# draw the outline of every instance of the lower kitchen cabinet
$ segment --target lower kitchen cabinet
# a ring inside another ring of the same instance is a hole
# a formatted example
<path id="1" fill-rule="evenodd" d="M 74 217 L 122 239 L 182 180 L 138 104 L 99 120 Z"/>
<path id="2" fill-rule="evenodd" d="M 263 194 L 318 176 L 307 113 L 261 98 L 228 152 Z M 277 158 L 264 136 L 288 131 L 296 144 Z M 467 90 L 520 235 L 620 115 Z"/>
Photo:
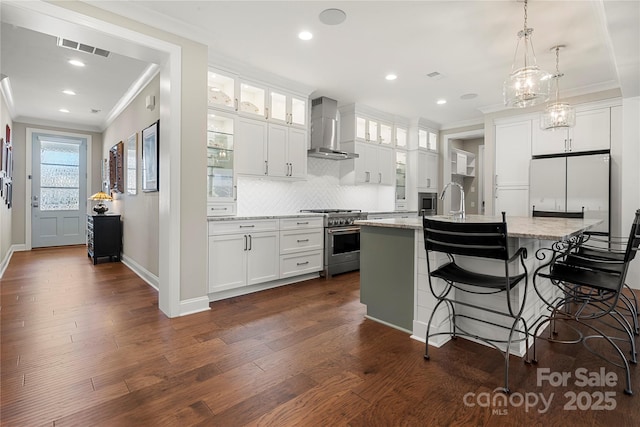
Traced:
<path id="1" fill-rule="evenodd" d="M 323 266 L 324 230 L 322 217 L 244 220 L 209 221 L 208 250 L 208 292 L 223 298 L 228 297 L 230 293 L 222 291 L 234 291 L 234 295 L 238 295 L 285 284 L 295 282 L 292 278 L 321 271 Z M 261 286 L 248 288 L 253 285 Z M 243 287 L 248 289 L 242 292 Z"/>
<path id="2" fill-rule="evenodd" d="M 323 269 L 323 261 L 324 231 L 322 218 L 313 218 L 303 219 L 298 218 L 294 219 L 280 219 L 280 278 L 286 278 L 319 271 Z"/>
<path id="3" fill-rule="evenodd" d="M 208 245 L 209 277 L 209 292 L 216 292 L 275 280 L 279 278 L 279 234 L 276 220 L 263 223 L 257 221 L 252 223 L 246 222 L 223 222 L 217 230 L 213 226 L 213 236 L 210 232 Z M 234 227 L 244 232 L 227 234 L 234 230 Z M 272 228 L 272 231 L 258 231 L 263 228 Z"/>

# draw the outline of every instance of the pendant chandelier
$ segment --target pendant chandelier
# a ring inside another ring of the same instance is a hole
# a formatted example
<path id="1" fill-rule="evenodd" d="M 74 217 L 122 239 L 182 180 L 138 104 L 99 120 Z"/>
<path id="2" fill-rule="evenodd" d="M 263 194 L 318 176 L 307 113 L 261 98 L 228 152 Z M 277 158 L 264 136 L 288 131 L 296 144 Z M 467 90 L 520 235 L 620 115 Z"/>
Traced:
<path id="1" fill-rule="evenodd" d="M 563 103 L 559 101 L 559 80 L 564 74 L 559 72 L 559 49 L 566 47 L 563 45 L 559 45 L 552 48 L 556 53 L 556 73 L 553 77 L 555 81 L 555 102 L 547 106 L 545 110 L 541 115 L 540 122 L 541 129 L 546 130 L 564 129 L 566 128 L 573 127 L 575 123 L 575 110 L 569 103 Z"/>
<path id="2" fill-rule="evenodd" d="M 542 70 L 537 65 L 531 37 L 534 29 L 527 27 L 527 0 L 524 0 L 524 24 L 523 29 L 518 32 L 518 41 L 512 65 L 512 70 L 510 74 L 504 82 L 503 90 L 504 102 L 505 106 L 523 108 L 528 107 L 546 102 L 549 98 L 550 90 L 550 74 Z M 522 42 L 524 50 L 523 60 L 523 66 L 519 68 L 516 64 L 518 59 L 518 51 Z"/>

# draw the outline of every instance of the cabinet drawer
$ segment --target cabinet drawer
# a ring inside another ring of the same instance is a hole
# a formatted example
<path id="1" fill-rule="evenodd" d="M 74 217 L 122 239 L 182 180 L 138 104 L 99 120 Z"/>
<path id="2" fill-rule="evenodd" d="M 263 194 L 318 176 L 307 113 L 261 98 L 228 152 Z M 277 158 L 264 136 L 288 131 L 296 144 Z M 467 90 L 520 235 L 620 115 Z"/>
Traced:
<path id="1" fill-rule="evenodd" d="M 321 271 L 323 267 L 322 251 L 318 250 L 319 251 L 314 251 L 288 255 L 284 255 L 280 257 L 280 277 L 284 278 Z"/>
<path id="2" fill-rule="evenodd" d="M 208 225 L 208 235 L 230 234 L 241 233 L 250 233 L 264 231 L 278 231 L 278 219 L 271 219 L 269 220 L 244 220 L 214 221 L 210 221 Z"/>
<path id="3" fill-rule="evenodd" d="M 280 242 L 281 254 L 293 253 L 308 250 L 315 250 L 323 248 L 323 240 L 324 233 L 323 229 L 319 229 L 315 230 L 302 230 L 280 231 Z"/>
<path id="4" fill-rule="evenodd" d="M 236 205 L 233 203 L 207 203 L 207 216 L 227 216 L 236 214 Z"/>
<path id="5" fill-rule="evenodd" d="M 280 219 L 280 229 L 283 230 L 295 229 L 314 228 L 323 228 L 324 224 L 323 223 L 324 217 L 311 217 L 309 218 L 290 218 Z"/>

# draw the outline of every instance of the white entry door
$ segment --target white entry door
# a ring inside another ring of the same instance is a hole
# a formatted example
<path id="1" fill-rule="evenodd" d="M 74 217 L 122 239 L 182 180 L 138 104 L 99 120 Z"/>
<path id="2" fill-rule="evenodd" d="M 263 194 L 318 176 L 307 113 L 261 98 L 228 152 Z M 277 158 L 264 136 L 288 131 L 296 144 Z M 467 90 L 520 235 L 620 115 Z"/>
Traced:
<path id="1" fill-rule="evenodd" d="M 32 140 L 32 186 L 31 209 L 32 247 L 43 247 L 82 244 L 86 244 L 86 226 L 87 196 L 86 191 L 87 173 L 86 160 L 87 140 L 83 138 L 34 133 Z"/>

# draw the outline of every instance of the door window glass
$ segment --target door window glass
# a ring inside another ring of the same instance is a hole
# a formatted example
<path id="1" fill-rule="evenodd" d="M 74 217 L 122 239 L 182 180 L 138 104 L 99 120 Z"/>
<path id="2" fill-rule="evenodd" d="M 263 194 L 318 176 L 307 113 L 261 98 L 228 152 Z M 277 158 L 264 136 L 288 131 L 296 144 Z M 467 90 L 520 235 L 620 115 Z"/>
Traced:
<path id="1" fill-rule="evenodd" d="M 49 141 L 42 141 L 40 153 L 40 210 L 50 211 L 55 210 L 79 210 L 80 178 L 79 168 L 80 164 L 80 144 Z"/>

